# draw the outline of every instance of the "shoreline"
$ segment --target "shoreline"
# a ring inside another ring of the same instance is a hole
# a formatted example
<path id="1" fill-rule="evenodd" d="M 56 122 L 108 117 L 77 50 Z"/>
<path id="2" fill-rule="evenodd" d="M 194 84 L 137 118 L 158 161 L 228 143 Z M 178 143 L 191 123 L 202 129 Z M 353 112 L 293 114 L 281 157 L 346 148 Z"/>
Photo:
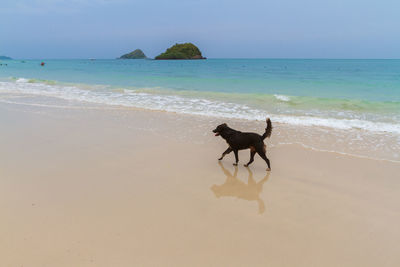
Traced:
<path id="1" fill-rule="evenodd" d="M 320 94 L 318 89 L 310 92 L 301 87 L 301 81 L 292 85 L 294 89 L 300 86 L 297 90 L 272 90 L 265 80 L 267 88 L 263 88 L 256 78 L 254 86 L 246 75 L 246 80 L 236 80 L 239 89 L 228 89 L 235 86 L 229 78 L 230 72 L 221 76 L 207 78 L 192 76 L 189 83 L 181 76 L 164 77 L 162 71 L 159 79 L 148 79 L 146 75 L 153 75 L 162 70 L 165 66 L 156 66 L 154 70 L 147 66 L 143 66 L 135 64 L 121 65 L 115 62 L 115 71 L 123 72 L 132 68 L 143 67 L 144 74 L 132 77 L 140 82 L 113 80 L 111 76 L 109 79 L 101 79 L 94 83 L 90 74 L 85 80 L 85 75 L 81 73 L 74 81 L 65 78 L 64 73 L 70 72 L 69 68 L 78 66 L 93 71 L 98 71 L 101 66 L 89 64 L 83 60 L 73 61 L 65 61 L 59 60 L 57 64 L 66 68 L 63 72 L 56 71 L 50 75 L 16 75 L 19 71 L 19 64 L 15 66 L 13 77 L 9 77 L 10 84 L 4 84 L 0 90 L 6 92 L 8 87 L 14 92 L 56 97 L 66 100 L 86 101 L 94 104 L 117 105 L 129 107 L 133 106 L 141 108 L 224 117 L 228 118 L 241 118 L 251 120 L 263 120 L 266 115 L 282 122 L 304 126 L 330 127 L 345 130 L 355 130 L 360 129 L 377 133 L 400 134 L 400 116 L 399 112 L 400 104 L 398 96 L 395 92 L 396 84 L 394 84 L 386 97 L 378 97 L 367 90 L 365 94 L 352 92 L 360 89 L 344 84 L 339 84 L 335 90 L 327 90 L 322 85 Z M 349 88 L 345 92 L 349 97 L 334 92 L 342 87 Z M 281 78 L 279 69 L 275 69 L 277 77 Z M 222 85 L 215 83 L 215 79 L 222 80 Z M 189 65 L 189 69 L 197 70 L 197 67 Z M 335 77 L 323 76 L 329 80 Z M 30 76 L 32 79 L 21 78 Z M 344 75 L 339 70 L 338 75 Z M 3 76 L 2 81 L 8 81 Z M 212 107 L 222 107 L 218 109 Z M 256 89 L 247 89 L 253 87 Z"/>
<path id="2" fill-rule="evenodd" d="M 359 129 L 349 129 L 351 130 L 337 129 L 320 125 L 299 125 L 283 122 L 279 122 L 273 121 L 274 125 L 277 125 L 279 130 L 278 134 L 279 140 L 271 145 L 297 144 L 309 149 L 325 152 L 336 153 L 356 157 L 377 160 L 382 160 L 396 163 L 400 162 L 400 153 L 397 152 L 397 148 L 400 148 L 400 136 L 383 132 L 382 133 L 370 132 Z M 250 120 L 246 118 L 231 118 L 201 114 L 172 111 L 132 106 L 116 105 L 112 105 L 100 103 L 94 103 L 82 101 L 61 99 L 53 96 L 4 93 L 0 94 L 0 102 L 4 104 L 41 108 L 56 109 L 83 109 L 110 110 L 155 112 L 175 114 L 178 116 L 196 117 L 203 121 L 211 121 L 220 122 L 231 121 L 235 125 L 244 125 L 244 129 L 248 128 L 253 129 L 260 128 L 262 133 L 264 120 Z M 376 155 L 372 158 L 370 155 Z"/>

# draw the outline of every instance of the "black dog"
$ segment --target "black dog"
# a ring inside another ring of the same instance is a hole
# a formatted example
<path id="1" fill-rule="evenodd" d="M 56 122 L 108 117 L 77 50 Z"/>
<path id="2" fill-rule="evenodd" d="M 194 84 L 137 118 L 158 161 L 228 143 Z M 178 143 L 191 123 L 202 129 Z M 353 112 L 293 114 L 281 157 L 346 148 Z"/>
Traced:
<path id="1" fill-rule="evenodd" d="M 250 161 L 243 166 L 247 167 L 254 161 L 254 157 L 255 153 L 259 153 L 260 157 L 264 159 L 268 167 L 267 171 L 271 171 L 270 164 L 270 160 L 265 156 L 266 150 L 266 146 L 263 141 L 266 138 L 271 136 L 272 130 L 272 124 L 269 118 L 266 119 L 267 127 L 264 134 L 262 136 L 258 134 L 254 133 L 243 133 L 239 131 L 229 128 L 226 123 L 220 125 L 214 130 L 215 136 L 221 135 L 222 138 L 225 139 L 229 146 L 227 150 L 224 152 L 219 160 L 222 160 L 224 156 L 228 154 L 233 151 L 235 155 L 235 162 L 233 165 L 237 165 L 239 160 L 238 157 L 238 151 L 245 149 L 250 149 Z"/>

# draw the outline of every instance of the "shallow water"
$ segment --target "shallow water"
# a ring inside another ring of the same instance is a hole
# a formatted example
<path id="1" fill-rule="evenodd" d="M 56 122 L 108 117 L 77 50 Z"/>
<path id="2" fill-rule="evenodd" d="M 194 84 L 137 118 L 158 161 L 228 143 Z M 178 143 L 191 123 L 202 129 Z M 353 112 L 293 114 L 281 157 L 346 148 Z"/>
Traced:
<path id="1" fill-rule="evenodd" d="M 41 99 L 37 104 L 50 104 L 55 99 L 98 105 L 131 107 L 207 116 L 217 118 L 241 119 L 252 121 L 264 121 L 266 117 L 292 127 L 310 127 L 309 134 L 315 136 L 310 126 L 316 126 L 330 133 L 339 131 L 338 140 L 345 140 L 351 151 L 359 150 L 360 145 L 367 144 L 386 155 L 378 157 L 399 160 L 400 136 L 400 60 L 319 60 L 281 59 L 209 59 L 196 61 L 113 60 L 45 60 L 46 65 L 41 68 L 39 60 L 7 61 L 7 66 L 0 66 L 0 101 L 34 104 L 32 99 Z M 334 144 L 324 149 L 342 152 Z M 304 145 L 310 145 L 310 142 L 298 141 Z M 374 142 L 366 142 L 367 137 Z"/>

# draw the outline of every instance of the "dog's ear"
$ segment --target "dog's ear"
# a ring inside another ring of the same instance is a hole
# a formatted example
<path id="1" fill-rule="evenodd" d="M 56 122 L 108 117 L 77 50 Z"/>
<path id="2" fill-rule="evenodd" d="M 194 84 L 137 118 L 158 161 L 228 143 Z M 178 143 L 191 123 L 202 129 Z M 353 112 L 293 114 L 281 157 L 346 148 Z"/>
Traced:
<path id="1" fill-rule="evenodd" d="M 227 127 L 227 124 L 225 123 L 223 123 L 222 126 Z"/>

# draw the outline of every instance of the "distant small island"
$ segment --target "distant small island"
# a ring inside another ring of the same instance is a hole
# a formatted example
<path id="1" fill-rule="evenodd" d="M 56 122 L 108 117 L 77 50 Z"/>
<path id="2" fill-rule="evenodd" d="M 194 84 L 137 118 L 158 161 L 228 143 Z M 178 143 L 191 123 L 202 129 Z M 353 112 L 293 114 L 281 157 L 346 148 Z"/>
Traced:
<path id="1" fill-rule="evenodd" d="M 185 43 L 183 44 L 176 44 L 173 46 L 169 48 L 163 53 L 154 58 L 157 60 L 176 59 L 205 59 L 207 58 L 203 57 L 198 47 L 191 43 Z"/>
<path id="2" fill-rule="evenodd" d="M 0 56 L 0 60 L 11 60 L 12 58 L 5 56 Z"/>
<path id="3" fill-rule="evenodd" d="M 138 49 L 135 50 L 127 54 L 122 55 L 120 58 L 121 59 L 143 59 L 147 58 L 145 54 L 144 54 L 142 50 Z"/>

